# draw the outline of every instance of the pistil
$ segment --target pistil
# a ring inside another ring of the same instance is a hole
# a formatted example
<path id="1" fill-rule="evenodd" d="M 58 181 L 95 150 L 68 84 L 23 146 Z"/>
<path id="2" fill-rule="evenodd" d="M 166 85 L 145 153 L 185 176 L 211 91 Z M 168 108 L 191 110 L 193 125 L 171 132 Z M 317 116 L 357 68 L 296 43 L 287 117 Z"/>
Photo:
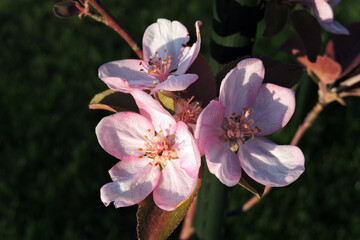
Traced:
<path id="1" fill-rule="evenodd" d="M 239 139 L 244 145 L 246 141 L 254 138 L 254 134 L 262 132 L 258 126 L 253 127 L 254 121 L 249 117 L 252 112 L 252 109 L 243 108 L 242 114 L 237 115 L 234 112 L 230 118 L 224 118 L 222 128 L 225 132 L 221 137 L 220 135 L 220 140 L 224 142 L 226 141 L 230 141 L 230 149 L 235 152 L 237 151 L 239 147 L 238 145 Z"/>
<path id="2" fill-rule="evenodd" d="M 175 101 L 175 116 L 176 121 L 182 121 L 187 124 L 189 123 L 192 124 L 196 124 L 196 122 L 202 110 L 202 109 L 199 102 L 195 101 L 196 102 L 192 102 L 194 96 L 190 97 L 192 98 L 186 100 L 182 99 Z"/>
<path id="3" fill-rule="evenodd" d="M 138 148 L 139 153 L 140 152 L 145 152 L 145 154 L 141 156 L 138 157 L 139 159 L 145 156 L 152 160 L 149 164 L 149 165 L 154 166 L 158 166 L 158 164 L 162 170 L 166 165 L 167 165 L 170 160 L 178 158 L 177 155 L 176 151 L 172 148 L 173 143 L 174 145 L 174 140 L 175 140 L 173 135 L 165 136 L 164 137 L 163 131 L 158 132 L 160 133 L 155 133 L 155 136 L 151 137 L 147 135 L 144 135 L 144 139 L 147 141 L 144 144 L 145 148 Z M 148 133 L 150 133 L 150 130 L 147 130 Z"/>
<path id="4" fill-rule="evenodd" d="M 148 65 L 147 67 L 143 66 L 144 68 L 145 69 L 140 69 L 140 71 L 147 71 L 148 74 L 153 75 L 157 78 L 162 82 L 166 79 L 169 74 L 170 70 L 170 64 L 172 61 L 172 54 L 168 54 L 168 49 L 165 49 L 164 52 L 167 57 L 163 58 L 159 57 L 159 53 L 155 51 L 155 55 L 149 57 Z M 141 62 L 140 65 L 144 65 Z"/>

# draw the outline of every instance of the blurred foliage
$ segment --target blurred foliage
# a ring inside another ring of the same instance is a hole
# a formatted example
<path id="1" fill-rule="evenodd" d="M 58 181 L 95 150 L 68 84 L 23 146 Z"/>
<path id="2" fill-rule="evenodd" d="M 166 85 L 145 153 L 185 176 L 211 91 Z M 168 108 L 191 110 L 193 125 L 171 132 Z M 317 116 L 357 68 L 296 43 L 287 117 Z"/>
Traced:
<path id="1" fill-rule="evenodd" d="M 112 206 L 105 208 L 99 198 L 99 188 L 110 180 L 107 171 L 118 161 L 106 153 L 97 142 L 94 129 L 101 118 L 110 113 L 99 110 L 88 110 L 88 104 L 94 95 L 107 88 L 97 77 L 97 68 L 102 64 L 112 60 L 135 57 L 125 42 L 110 29 L 89 19 L 57 19 L 51 10 L 56 1 L 0 0 L 0 67 L 0 113 L 0 239 L 24 240 L 35 239 L 136 239 L 136 207 L 116 209 Z M 229 218 L 225 227 L 225 239 L 357 239 L 360 233 L 360 143 L 358 136 L 360 129 L 360 106 L 357 98 L 348 98 L 346 109 L 335 103 L 328 106 L 299 144 L 306 156 L 306 170 L 299 180 L 287 188 L 275 189 L 250 211 L 240 216 Z M 212 10 L 211 1 L 111 1 L 103 2 L 140 43 L 145 28 L 161 17 L 179 21 L 186 25 L 191 35 L 191 39 L 195 39 L 195 20 L 202 20 L 202 53 L 207 57 L 210 34 Z M 294 117 L 285 129 L 272 137 L 277 143 L 287 144 L 307 113 L 316 101 L 316 85 L 304 77 L 297 93 L 298 105 Z M 294 61 L 288 56 L 278 51 L 278 47 L 289 37 L 296 35 L 288 24 L 281 33 L 270 39 L 262 37 L 264 26 L 260 22 L 254 56 L 270 55 L 280 60 Z M 348 0 L 341 3 L 335 10 L 336 19 L 345 25 L 358 19 L 360 4 L 355 0 Z M 238 186 L 231 190 L 229 209 L 237 208 L 252 195 Z M 330 34 L 323 32 L 323 40 L 329 39 Z M 170 239 L 178 239 L 176 231 Z"/>

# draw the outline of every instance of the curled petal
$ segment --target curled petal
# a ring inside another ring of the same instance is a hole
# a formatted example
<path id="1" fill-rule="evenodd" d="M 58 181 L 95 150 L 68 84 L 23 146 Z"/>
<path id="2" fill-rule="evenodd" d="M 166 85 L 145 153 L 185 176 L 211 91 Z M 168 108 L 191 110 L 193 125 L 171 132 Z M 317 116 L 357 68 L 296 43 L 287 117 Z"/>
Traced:
<path id="1" fill-rule="evenodd" d="M 334 20 L 330 22 L 319 22 L 320 25 L 327 31 L 335 34 L 339 34 L 348 35 L 350 34 L 348 29 L 342 25 L 338 22 Z"/>
<path id="2" fill-rule="evenodd" d="M 204 144 L 207 140 L 209 136 L 220 136 L 225 133 L 221 127 L 223 122 L 225 111 L 225 107 L 218 101 L 212 100 L 207 106 L 200 114 L 198 119 L 194 133 L 194 136 L 198 145 L 200 153 L 204 154 Z"/>
<path id="3" fill-rule="evenodd" d="M 205 141 L 204 148 L 207 164 L 210 172 L 216 175 L 217 178 L 224 184 L 230 187 L 238 184 L 241 177 L 241 173 L 240 162 L 238 158 L 235 153 L 230 150 L 230 141 L 222 142 L 220 141 L 219 137 L 211 136 Z"/>
<path id="4" fill-rule="evenodd" d="M 245 144 L 239 144 L 238 156 L 241 162 L 241 166 L 248 175 L 256 181 L 266 186 L 277 187 L 285 186 L 296 180 L 304 171 L 304 157 L 300 149 L 296 146 L 282 145 L 278 145 L 263 137 L 255 137 L 254 139 L 246 141 Z"/>
<path id="5" fill-rule="evenodd" d="M 100 189 L 101 199 L 106 206 L 108 206 L 110 202 L 114 202 L 115 207 L 124 207 L 133 205 L 138 203 L 143 200 L 151 193 L 158 182 L 160 177 L 160 171 L 159 167 L 154 167 L 149 165 L 149 159 L 144 158 L 130 161 L 121 161 L 114 166 L 109 172 L 111 176 L 114 181 L 106 184 Z"/>
<path id="6" fill-rule="evenodd" d="M 158 84 L 155 87 L 152 91 L 151 94 L 155 94 L 156 92 L 160 90 L 175 91 L 182 91 L 186 89 L 187 87 L 198 79 L 198 76 L 195 74 L 187 74 L 183 75 L 179 75 L 179 76 L 174 75 L 170 75 L 165 81 Z"/>
<path id="7" fill-rule="evenodd" d="M 336 34 L 342 34 L 349 35 L 349 31 L 343 26 L 338 22 L 334 20 L 334 17 L 332 7 L 328 1 L 324 0 L 313 0 L 313 7 L 315 15 L 317 18 L 320 25 L 327 31 Z"/>
<path id="8" fill-rule="evenodd" d="M 325 0 L 313 0 L 313 9 L 316 16 L 321 22 L 328 21 L 333 21 L 334 16 L 333 15 L 333 11 L 331 7 L 327 1 Z"/>
<path id="9" fill-rule="evenodd" d="M 242 112 L 243 108 L 249 107 L 254 100 L 259 89 L 262 83 L 264 76 L 264 67 L 261 60 L 252 58 L 240 61 L 237 66 L 226 75 L 221 84 L 219 100 L 226 107 L 226 111 L 225 116 L 230 116 L 234 113 L 239 114 Z"/>
<path id="10" fill-rule="evenodd" d="M 249 117 L 254 120 L 255 125 L 260 128 L 261 132 L 256 135 L 262 136 L 274 133 L 282 128 L 287 124 L 294 112 L 295 108 L 295 94 L 293 90 L 272 84 L 268 83 L 262 85 L 252 106 L 253 112 Z"/>
<path id="11" fill-rule="evenodd" d="M 179 158 L 180 163 L 180 167 L 185 170 L 188 175 L 193 178 L 197 178 L 201 162 L 200 155 L 199 151 L 197 147 L 194 139 L 191 133 L 190 133 L 186 124 L 180 121 L 176 124 L 178 125 L 175 136 L 176 138 L 175 143 L 173 146 L 174 150 L 176 151 Z"/>
<path id="12" fill-rule="evenodd" d="M 135 159 L 139 156 L 143 155 L 143 153 L 139 152 L 138 148 L 143 148 L 145 143 L 144 136 L 149 128 L 154 135 L 154 130 L 153 126 L 149 120 L 143 116 L 136 113 L 130 112 L 120 112 L 103 118 L 99 123 L 96 128 L 96 133 L 99 143 L 103 148 L 107 152 L 117 158 L 123 160 L 128 160 Z"/>
<path id="13" fill-rule="evenodd" d="M 189 40 L 188 31 L 184 25 L 177 21 L 170 21 L 166 19 L 158 19 L 156 23 L 154 23 L 147 28 L 144 34 L 143 39 L 143 48 L 144 60 L 148 61 L 150 57 L 154 57 L 154 54 L 157 52 L 162 59 L 167 58 L 168 54 L 172 54 L 172 58 L 173 62 L 171 64 L 170 71 L 175 69 L 178 65 L 178 57 L 183 44 L 186 44 Z M 164 51 L 167 50 L 167 52 Z"/>
<path id="14" fill-rule="evenodd" d="M 195 25 L 196 29 L 197 40 L 193 45 L 192 47 L 182 47 L 179 58 L 179 62 L 177 70 L 174 74 L 184 74 L 195 60 L 200 50 L 201 40 L 200 31 L 200 27 L 203 23 L 200 21 L 196 21 Z"/>
<path id="15" fill-rule="evenodd" d="M 197 176 L 193 178 L 188 175 L 185 170 L 180 167 L 180 163 L 176 159 L 170 161 L 162 171 L 161 174 L 158 185 L 154 188 L 153 195 L 154 201 L 156 205 L 165 210 L 170 211 L 174 210 L 178 206 L 184 201 L 189 198 L 194 191 L 196 187 L 198 179 Z"/>
<path id="16" fill-rule="evenodd" d="M 153 125 L 156 132 L 160 132 L 162 129 L 166 135 L 169 135 L 175 133 L 176 127 L 176 122 L 170 114 L 161 106 L 159 102 L 154 99 L 148 94 L 140 90 L 135 89 L 131 93 L 135 100 L 140 112 L 140 114 L 147 118 Z"/>

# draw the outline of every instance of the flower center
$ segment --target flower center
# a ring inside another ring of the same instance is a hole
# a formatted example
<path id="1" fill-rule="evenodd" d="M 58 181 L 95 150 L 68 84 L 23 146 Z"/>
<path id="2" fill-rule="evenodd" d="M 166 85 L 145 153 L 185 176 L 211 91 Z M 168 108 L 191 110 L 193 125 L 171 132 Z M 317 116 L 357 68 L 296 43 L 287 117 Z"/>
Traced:
<path id="1" fill-rule="evenodd" d="M 222 128 L 226 132 L 219 138 L 223 141 L 230 141 L 230 149 L 235 152 L 237 151 L 239 147 L 238 143 L 238 139 L 244 144 L 248 140 L 254 138 L 254 134 L 262 132 L 258 126 L 253 127 L 254 121 L 248 117 L 252 113 L 252 109 L 243 108 L 241 115 L 237 115 L 234 112 L 231 117 L 227 118 L 225 117 L 222 124 Z"/>
<path id="2" fill-rule="evenodd" d="M 160 132 L 155 134 L 155 136 L 151 139 L 148 135 L 144 135 L 144 139 L 146 140 L 145 144 L 145 149 L 141 148 L 137 148 L 139 152 L 145 152 L 144 156 L 145 156 L 153 160 L 149 162 L 149 165 L 154 166 L 158 166 L 158 164 L 162 170 L 166 165 L 167 165 L 170 160 L 179 158 L 178 157 L 176 152 L 172 147 L 172 146 L 175 142 L 175 135 L 173 134 L 166 137 L 164 135 L 162 129 Z M 150 133 L 151 129 L 147 129 L 147 133 Z M 141 159 L 143 156 L 140 156 L 137 158 Z"/>
<path id="3" fill-rule="evenodd" d="M 166 57 L 163 58 L 159 57 L 159 56 L 158 52 L 155 52 L 155 56 L 150 56 L 149 59 L 147 68 L 143 69 L 139 70 L 142 71 L 146 70 L 148 74 L 153 75 L 161 82 L 165 81 L 167 77 L 169 74 L 170 68 L 170 64 L 172 61 L 172 54 L 168 54 L 168 49 L 165 49 L 164 52 Z M 139 64 L 142 65 L 142 63 Z"/>
<path id="4" fill-rule="evenodd" d="M 190 97 L 192 98 L 186 100 L 181 98 L 180 100 L 175 101 L 175 105 L 174 109 L 175 113 L 174 117 L 176 121 L 182 121 L 187 124 L 189 123 L 192 124 L 196 124 L 197 119 L 200 114 L 202 110 L 200 106 L 200 103 L 196 101 L 191 103 L 192 99 L 193 101 L 194 96 Z"/>

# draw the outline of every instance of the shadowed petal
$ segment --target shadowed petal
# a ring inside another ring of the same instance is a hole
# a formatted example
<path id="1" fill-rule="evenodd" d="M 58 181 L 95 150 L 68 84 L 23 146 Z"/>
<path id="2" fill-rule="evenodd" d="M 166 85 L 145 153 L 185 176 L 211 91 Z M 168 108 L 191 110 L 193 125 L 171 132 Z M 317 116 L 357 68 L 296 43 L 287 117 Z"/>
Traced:
<path id="1" fill-rule="evenodd" d="M 240 61 L 237 66 L 226 75 L 221 84 L 219 100 L 226 108 L 225 116 L 231 116 L 232 113 L 240 114 L 244 107 L 249 107 L 254 100 L 258 91 L 258 90 L 262 83 L 264 76 L 264 68 L 261 60 L 252 58 Z"/>
<path id="2" fill-rule="evenodd" d="M 168 211 L 174 210 L 178 205 L 191 196 L 195 189 L 197 184 L 198 179 L 197 176 L 193 178 L 188 175 L 185 170 L 180 167 L 179 161 L 175 159 L 176 160 L 171 160 L 161 172 L 161 176 L 158 183 L 153 192 L 154 201 L 158 207 Z"/>
<path id="3" fill-rule="evenodd" d="M 154 129 L 150 121 L 146 118 L 136 113 L 130 112 L 120 112 L 103 118 L 99 123 L 96 128 L 96 133 L 99 143 L 103 148 L 107 152 L 117 158 L 123 160 L 130 160 L 136 158 L 143 153 L 138 151 L 138 148 L 143 148 L 145 143 L 144 136 L 147 132 L 146 130 L 149 129 L 151 130 L 152 134 L 154 134 Z"/>
<path id="4" fill-rule="evenodd" d="M 158 19 L 156 23 L 151 24 L 146 30 L 143 37 L 143 48 L 144 60 L 148 61 L 150 56 L 154 57 L 155 53 L 157 52 L 159 56 L 163 59 L 167 58 L 168 54 L 172 54 L 172 61 L 171 66 L 178 66 L 178 57 L 183 44 L 186 44 L 189 40 L 188 31 L 184 25 L 177 21 L 170 21 L 166 19 Z M 175 69 L 172 67 L 170 67 L 170 71 Z M 164 51 L 167 49 L 167 52 Z"/>
<path id="5" fill-rule="evenodd" d="M 110 202 L 114 202 L 115 207 L 124 207 L 133 205 L 138 203 L 147 197 L 151 193 L 158 182 L 160 177 L 160 171 L 159 167 L 154 167 L 149 165 L 148 159 L 144 158 L 130 161 L 121 161 L 114 166 L 109 172 L 111 176 L 114 181 L 106 184 L 102 187 L 100 191 L 101 195 L 101 199 L 106 206 L 108 206 Z"/>
<path id="6" fill-rule="evenodd" d="M 179 62 L 177 70 L 174 75 L 179 74 L 184 74 L 195 60 L 200 50 L 201 41 L 200 30 L 200 26 L 202 25 L 201 21 L 196 21 L 195 25 L 196 29 L 196 31 L 197 41 L 194 43 L 192 47 L 182 47 L 179 58 Z"/>
<path id="7" fill-rule="evenodd" d="M 333 8 L 338 5 L 341 1 L 342 0 L 328 0 L 328 2 L 331 6 Z"/>
<path id="8" fill-rule="evenodd" d="M 129 81 L 134 80 L 146 80 L 151 81 L 156 79 L 155 77 L 149 74 L 145 71 L 140 71 L 140 70 L 145 68 L 148 66 L 147 62 L 140 60 L 130 59 L 126 59 L 128 60 L 120 60 L 106 63 L 100 66 L 99 70 L 98 71 L 99 78 L 102 79 L 108 77 L 117 77 L 125 79 Z"/>
<path id="9" fill-rule="evenodd" d="M 237 185 L 241 177 L 241 173 L 240 162 L 238 158 L 235 153 L 230 150 L 230 145 L 229 141 L 221 142 L 217 136 L 211 136 L 206 139 L 204 146 L 204 148 L 207 164 L 210 172 L 216 175 L 219 180 L 224 184 L 230 187 Z"/>
<path id="10" fill-rule="evenodd" d="M 181 121 L 176 124 L 178 125 L 175 136 L 176 138 L 175 143 L 173 146 L 174 150 L 176 151 L 179 158 L 180 163 L 180 167 L 186 171 L 189 176 L 193 178 L 197 178 L 201 162 L 200 158 L 200 154 L 196 145 L 195 140 L 192 135 L 189 131 L 187 125 Z"/>
<path id="11" fill-rule="evenodd" d="M 262 136 L 267 135 L 275 132 L 279 130 L 285 126 L 288 122 L 293 114 L 295 109 L 295 94 L 293 90 L 272 84 L 268 83 L 261 86 L 254 102 L 251 107 L 253 111 L 249 118 L 254 119 L 254 125 L 260 128 L 261 132 L 255 135 Z"/>
<path id="12" fill-rule="evenodd" d="M 151 94 L 155 94 L 156 92 L 160 90 L 175 91 L 182 91 L 186 89 L 187 87 L 198 79 L 198 76 L 195 74 L 187 74 L 183 75 L 178 75 L 180 76 L 171 75 L 163 82 L 160 83 L 156 85 L 154 89 L 152 90 Z"/>
<path id="13" fill-rule="evenodd" d="M 164 130 L 165 136 L 175 133 L 176 127 L 176 122 L 170 114 L 163 108 L 159 102 L 154 99 L 148 94 L 140 90 L 135 90 L 131 92 L 131 93 L 134 98 L 139 109 L 141 115 L 142 115 L 152 122 L 156 132 L 160 133 L 160 130 Z"/>
<path id="14" fill-rule="evenodd" d="M 130 93 L 133 89 L 126 80 L 116 77 L 105 77 L 107 78 L 102 78 L 102 82 L 103 80 L 109 88 L 115 91 L 119 91 L 125 93 Z"/>
<path id="15" fill-rule="evenodd" d="M 194 132 L 194 136 L 198 145 L 200 153 L 204 154 L 204 149 L 203 147 L 205 142 L 209 136 L 220 136 L 225 133 L 221 127 L 223 122 L 225 111 L 225 107 L 218 101 L 213 100 L 209 103 L 205 109 L 201 112 L 197 121 L 196 128 Z"/>
<path id="16" fill-rule="evenodd" d="M 252 178 L 256 181 L 266 186 L 279 187 L 288 185 L 297 179 L 304 171 L 304 157 L 300 149 L 296 146 L 284 145 L 278 145 L 262 137 L 255 137 L 254 139 L 246 141 L 245 144 L 240 144 L 238 154 L 243 170 Z"/>
<path id="17" fill-rule="evenodd" d="M 322 22 L 318 23 L 327 31 L 336 34 L 341 34 L 348 35 L 350 34 L 348 29 L 346 28 L 338 22 L 334 20 L 330 22 Z"/>
<path id="18" fill-rule="evenodd" d="M 313 9 L 316 16 L 320 25 L 327 31 L 336 34 L 342 34 L 349 35 L 349 31 L 337 21 L 334 21 L 334 17 L 332 8 L 330 4 L 325 0 L 313 0 L 313 5 L 314 5 Z"/>

